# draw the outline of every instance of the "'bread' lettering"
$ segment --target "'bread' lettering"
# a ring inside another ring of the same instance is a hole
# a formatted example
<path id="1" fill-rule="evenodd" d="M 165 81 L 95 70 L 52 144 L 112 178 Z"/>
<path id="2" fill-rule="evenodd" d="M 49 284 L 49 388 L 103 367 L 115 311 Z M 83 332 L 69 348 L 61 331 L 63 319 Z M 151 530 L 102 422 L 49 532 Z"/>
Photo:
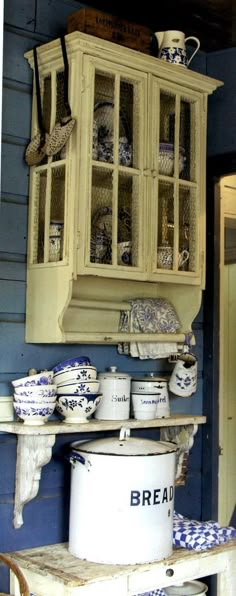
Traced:
<path id="1" fill-rule="evenodd" d="M 171 484 L 171 486 L 162 488 L 158 488 L 151 490 L 146 489 L 141 491 L 135 490 L 131 490 L 130 497 L 130 506 L 143 506 L 158 505 L 170 502 L 173 500 L 174 492 L 174 488 Z"/>

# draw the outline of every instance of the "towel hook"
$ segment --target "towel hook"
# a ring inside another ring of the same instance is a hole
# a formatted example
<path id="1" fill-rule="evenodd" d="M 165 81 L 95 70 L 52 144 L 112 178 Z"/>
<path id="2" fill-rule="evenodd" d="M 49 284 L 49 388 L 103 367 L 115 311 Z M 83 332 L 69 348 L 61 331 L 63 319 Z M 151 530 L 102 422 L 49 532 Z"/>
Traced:
<path id="1" fill-rule="evenodd" d="M 183 352 L 185 353 L 189 353 L 190 351 L 191 342 L 193 334 L 194 333 L 190 332 L 186 334 L 185 337 L 183 348 Z"/>

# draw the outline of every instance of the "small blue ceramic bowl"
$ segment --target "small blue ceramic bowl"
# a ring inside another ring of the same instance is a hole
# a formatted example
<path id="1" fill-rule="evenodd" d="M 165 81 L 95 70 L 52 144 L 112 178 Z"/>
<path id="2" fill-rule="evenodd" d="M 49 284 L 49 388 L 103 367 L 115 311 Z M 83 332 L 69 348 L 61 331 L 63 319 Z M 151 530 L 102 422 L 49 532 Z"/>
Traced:
<path id="1" fill-rule="evenodd" d="M 87 381 L 78 380 L 75 382 L 62 384 L 57 386 L 57 393 L 58 395 L 75 394 L 79 395 L 91 393 L 93 394 L 99 391 L 99 387 L 100 383 L 99 380 Z"/>
<path id="2" fill-rule="evenodd" d="M 72 423 L 77 423 L 88 422 L 88 418 L 93 414 L 100 402 L 102 398 L 102 394 L 84 394 L 79 396 L 71 395 L 62 395 L 58 396 L 56 403 L 56 408 L 59 413 L 65 418 L 65 422 Z"/>
<path id="3" fill-rule="evenodd" d="M 22 378 L 12 381 L 13 388 L 26 387 L 44 385 L 48 385 L 53 384 L 53 371 L 42 371 L 42 372 Z"/>
<path id="4" fill-rule="evenodd" d="M 88 366 L 91 364 L 90 359 L 86 356 L 76 356 L 78 357 L 71 358 L 66 360 L 59 363 L 52 369 L 54 373 L 54 374 L 61 371 L 64 371 L 77 366 Z"/>
<path id="5" fill-rule="evenodd" d="M 46 401 L 46 402 L 38 404 L 32 404 L 25 402 L 18 403 L 13 403 L 14 408 L 16 413 L 24 422 L 24 424 L 31 425 L 41 425 L 45 423 L 54 411 L 56 403 L 50 403 Z"/>

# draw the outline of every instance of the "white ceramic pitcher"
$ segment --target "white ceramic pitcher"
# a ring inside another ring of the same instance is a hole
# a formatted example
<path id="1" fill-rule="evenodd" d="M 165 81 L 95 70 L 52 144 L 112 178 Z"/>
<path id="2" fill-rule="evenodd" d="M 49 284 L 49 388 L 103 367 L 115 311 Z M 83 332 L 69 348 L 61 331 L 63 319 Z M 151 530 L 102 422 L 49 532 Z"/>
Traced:
<path id="1" fill-rule="evenodd" d="M 192 36 L 185 38 L 185 34 L 180 31 L 166 31 L 164 32 L 156 32 L 155 35 L 158 41 L 159 49 L 158 57 L 168 62 L 186 67 L 188 67 L 194 56 L 200 47 L 200 42 L 198 38 Z M 197 48 L 195 50 L 192 54 L 188 59 L 185 45 L 188 40 L 193 40 L 197 44 Z"/>

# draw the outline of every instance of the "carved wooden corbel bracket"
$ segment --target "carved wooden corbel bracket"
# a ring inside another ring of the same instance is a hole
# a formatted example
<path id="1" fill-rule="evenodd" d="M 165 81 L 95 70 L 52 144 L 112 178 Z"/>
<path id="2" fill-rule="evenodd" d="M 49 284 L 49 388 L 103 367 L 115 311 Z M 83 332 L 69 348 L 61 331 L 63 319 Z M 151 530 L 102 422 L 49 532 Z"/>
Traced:
<path id="1" fill-rule="evenodd" d="M 50 435 L 18 435 L 17 442 L 17 458 L 16 467 L 15 490 L 15 497 L 14 518 L 13 522 L 14 528 L 20 528 L 23 524 L 23 516 L 22 514 L 24 505 L 31 500 L 37 495 L 39 487 L 39 483 L 41 476 L 41 468 L 50 461 L 52 454 L 52 448 L 55 442 L 56 436 L 52 434 Z"/>
<path id="2" fill-rule="evenodd" d="M 194 437 L 198 429 L 198 425 L 191 424 L 189 425 L 179 426 L 165 427 L 161 428 L 160 435 L 161 440 L 170 441 L 176 443 L 178 447 L 177 456 L 176 479 L 176 485 L 180 485 L 185 483 L 187 471 L 188 460 L 188 456 L 189 452 L 193 445 L 194 441 Z"/>

